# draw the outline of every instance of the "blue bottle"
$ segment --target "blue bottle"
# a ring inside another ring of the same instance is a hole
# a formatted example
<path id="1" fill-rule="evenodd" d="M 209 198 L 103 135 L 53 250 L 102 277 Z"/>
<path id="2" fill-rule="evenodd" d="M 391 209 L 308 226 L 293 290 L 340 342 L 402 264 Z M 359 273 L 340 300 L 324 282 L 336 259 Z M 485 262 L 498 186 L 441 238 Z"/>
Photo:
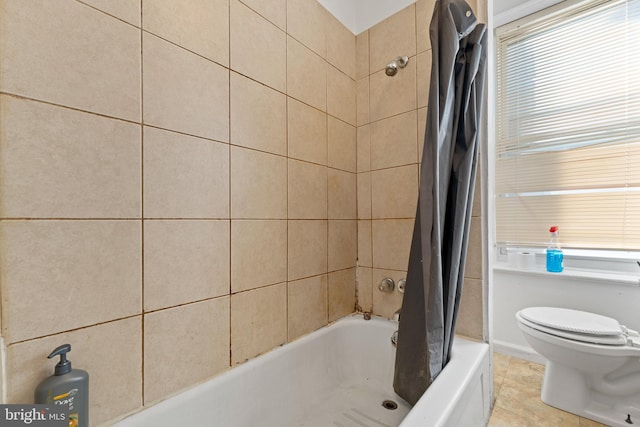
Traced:
<path id="1" fill-rule="evenodd" d="M 546 252 L 546 268 L 548 272 L 558 273 L 563 271 L 563 253 L 560 247 L 559 242 L 559 226 L 553 226 L 548 230 L 551 234 L 551 238 L 548 246 Z"/>

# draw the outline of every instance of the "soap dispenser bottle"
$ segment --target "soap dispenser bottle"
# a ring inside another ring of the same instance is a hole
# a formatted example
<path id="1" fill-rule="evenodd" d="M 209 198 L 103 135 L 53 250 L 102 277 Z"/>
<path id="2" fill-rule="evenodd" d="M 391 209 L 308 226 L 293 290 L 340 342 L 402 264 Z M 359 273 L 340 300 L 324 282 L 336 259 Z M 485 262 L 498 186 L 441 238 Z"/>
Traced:
<path id="1" fill-rule="evenodd" d="M 86 371 L 78 369 L 72 369 L 71 363 L 66 357 L 71 348 L 70 344 L 65 344 L 56 348 L 48 357 L 49 359 L 60 355 L 60 359 L 55 368 L 54 375 L 49 377 L 40 383 L 35 390 L 35 403 L 52 405 L 56 407 L 64 406 L 68 407 L 69 413 L 69 427 L 89 427 L 88 410 L 89 384 L 89 376 Z"/>
<path id="2" fill-rule="evenodd" d="M 546 251 L 546 268 L 548 272 L 558 273 L 563 271 L 563 253 L 560 247 L 559 238 L 559 226 L 553 226 L 548 230 L 551 234 L 551 238 Z"/>

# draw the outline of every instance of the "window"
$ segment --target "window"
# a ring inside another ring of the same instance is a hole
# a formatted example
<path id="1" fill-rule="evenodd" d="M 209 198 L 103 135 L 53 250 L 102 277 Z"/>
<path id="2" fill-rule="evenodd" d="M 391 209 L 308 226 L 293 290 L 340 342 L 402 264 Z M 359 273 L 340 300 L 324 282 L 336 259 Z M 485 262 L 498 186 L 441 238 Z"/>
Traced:
<path id="1" fill-rule="evenodd" d="M 640 0 L 601 1 L 578 2 L 524 19 L 497 30 L 496 161 L 495 165 L 496 241 L 497 245 L 544 246 L 548 242 L 548 226 L 559 225 L 563 247 L 608 250 L 640 250 Z"/>

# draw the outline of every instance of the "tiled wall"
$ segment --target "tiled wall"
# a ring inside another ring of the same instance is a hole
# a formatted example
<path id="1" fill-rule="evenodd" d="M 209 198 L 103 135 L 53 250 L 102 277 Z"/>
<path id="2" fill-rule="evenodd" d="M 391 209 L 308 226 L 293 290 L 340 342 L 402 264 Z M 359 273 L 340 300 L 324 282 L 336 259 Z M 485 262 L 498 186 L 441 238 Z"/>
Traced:
<path id="1" fill-rule="evenodd" d="M 4 0 L 0 2 L 0 258 L 3 336 L 7 345 L 7 402 L 31 402 L 35 385 L 52 372 L 53 362 L 44 358 L 57 344 L 72 343 L 71 361 L 91 374 L 91 425 L 101 424 L 199 382 L 223 370 L 309 332 L 354 310 L 357 243 L 356 188 L 356 38 L 314 0 L 210 0 L 206 1 Z"/>
<path id="2" fill-rule="evenodd" d="M 403 295 L 396 291 L 389 294 L 378 291 L 377 286 L 383 278 L 390 277 L 397 281 L 406 275 L 418 193 L 419 164 L 421 160 L 426 120 L 431 64 L 431 49 L 428 31 L 435 0 L 419 0 L 411 5 L 357 36 L 357 173 L 358 219 L 358 303 L 361 310 L 389 317 L 400 307 Z M 480 173 L 478 173 L 463 294 L 457 328 L 458 333 L 478 339 L 483 339 L 483 325 Z M 398 56 L 409 56 L 409 64 L 392 78 L 385 75 L 384 66 Z M 485 15 L 480 11 L 480 20 Z"/>

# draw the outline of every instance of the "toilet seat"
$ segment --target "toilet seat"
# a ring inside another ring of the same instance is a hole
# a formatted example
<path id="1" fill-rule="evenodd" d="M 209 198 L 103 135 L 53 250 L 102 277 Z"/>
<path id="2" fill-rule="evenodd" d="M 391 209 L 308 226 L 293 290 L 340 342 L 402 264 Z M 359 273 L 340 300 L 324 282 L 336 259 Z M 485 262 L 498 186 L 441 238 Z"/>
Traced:
<path id="1" fill-rule="evenodd" d="M 552 307 L 531 307 L 518 311 L 517 316 L 518 320 L 530 327 L 549 334 L 581 342 L 614 346 L 623 346 L 627 344 L 627 336 L 622 326 L 614 319 L 608 317 L 582 311 Z"/>

